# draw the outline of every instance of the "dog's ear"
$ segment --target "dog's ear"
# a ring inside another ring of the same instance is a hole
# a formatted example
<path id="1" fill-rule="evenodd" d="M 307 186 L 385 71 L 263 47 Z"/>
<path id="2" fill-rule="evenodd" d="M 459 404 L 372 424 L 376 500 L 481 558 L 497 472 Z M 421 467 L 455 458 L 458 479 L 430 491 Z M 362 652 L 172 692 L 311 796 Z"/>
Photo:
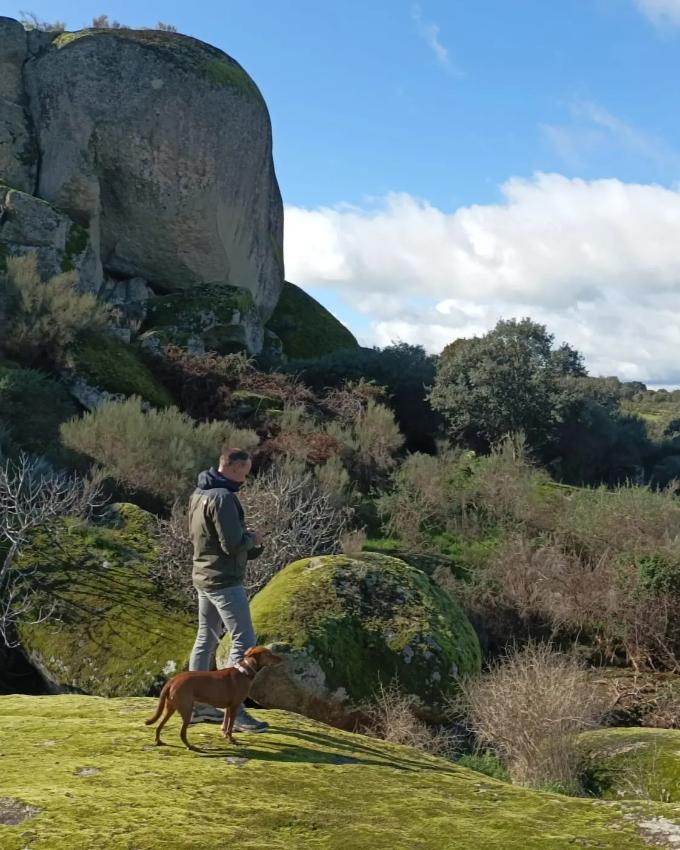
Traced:
<path id="1" fill-rule="evenodd" d="M 244 657 L 250 657 L 259 653 L 262 649 L 262 647 L 256 646 L 257 647 L 252 647 L 245 651 Z"/>

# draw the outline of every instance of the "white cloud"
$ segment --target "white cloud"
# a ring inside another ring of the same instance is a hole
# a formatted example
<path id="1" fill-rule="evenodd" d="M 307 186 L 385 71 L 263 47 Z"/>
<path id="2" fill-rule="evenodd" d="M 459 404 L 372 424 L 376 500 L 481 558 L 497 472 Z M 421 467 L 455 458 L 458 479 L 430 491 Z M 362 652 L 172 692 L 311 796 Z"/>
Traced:
<path id="1" fill-rule="evenodd" d="M 501 317 L 529 315 L 547 324 L 559 341 L 568 340 L 585 354 L 592 372 L 663 383 L 679 382 L 680 308 L 680 191 L 657 185 L 627 184 L 615 179 L 587 181 L 551 174 L 538 174 L 530 179 L 511 178 L 502 187 L 502 201 L 497 204 L 467 206 L 448 213 L 407 194 L 391 194 L 373 208 L 344 207 L 309 210 L 292 207 L 286 210 L 286 261 L 288 278 L 302 285 L 334 287 L 356 311 L 371 315 L 374 341 L 384 345 L 397 338 L 438 350 L 451 339 L 485 332 Z"/>
<path id="2" fill-rule="evenodd" d="M 657 25 L 671 24 L 672 25 L 680 25 L 680 0 L 634 0 L 635 4 L 640 10 L 645 15 Z"/>
<path id="3" fill-rule="evenodd" d="M 415 23 L 418 33 L 428 46 L 441 66 L 449 70 L 455 70 L 452 64 L 448 49 L 442 43 L 439 38 L 440 28 L 435 22 L 424 19 L 420 4 L 415 4 L 412 8 L 412 18 Z"/>

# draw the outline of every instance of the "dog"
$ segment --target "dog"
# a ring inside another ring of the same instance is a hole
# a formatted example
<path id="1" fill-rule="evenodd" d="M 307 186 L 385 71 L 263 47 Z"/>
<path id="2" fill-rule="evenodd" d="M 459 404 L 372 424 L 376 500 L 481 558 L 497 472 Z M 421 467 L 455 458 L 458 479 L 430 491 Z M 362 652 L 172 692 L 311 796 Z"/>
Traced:
<path id="1" fill-rule="evenodd" d="M 154 725 L 165 711 L 165 715 L 156 729 L 155 745 L 163 745 L 160 735 L 162 729 L 173 714 L 178 711 L 183 721 L 179 737 L 189 750 L 200 751 L 187 740 L 186 730 L 190 724 L 194 702 L 201 702 L 225 709 L 221 732 L 231 743 L 236 744 L 232 732 L 237 711 L 249 694 L 253 679 L 260 669 L 281 663 L 283 659 L 264 646 L 257 646 L 247 650 L 242 661 L 231 667 L 209 672 L 183 672 L 168 680 L 161 691 L 157 708 L 153 716 L 145 721 L 146 725 Z"/>

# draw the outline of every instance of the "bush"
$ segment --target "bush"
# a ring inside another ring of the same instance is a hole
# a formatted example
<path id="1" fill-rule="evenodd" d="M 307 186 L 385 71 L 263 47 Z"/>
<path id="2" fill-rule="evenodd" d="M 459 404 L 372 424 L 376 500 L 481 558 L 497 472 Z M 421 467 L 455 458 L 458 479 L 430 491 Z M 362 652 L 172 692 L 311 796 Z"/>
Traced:
<path id="1" fill-rule="evenodd" d="M 310 472 L 292 462 L 280 461 L 250 480 L 238 494 L 249 525 L 265 532 L 266 537 L 263 553 L 248 564 L 246 584 L 250 597 L 263 587 L 277 572 L 290 563 L 305 557 L 340 552 L 352 514 L 343 506 L 338 506 Z M 153 572 L 154 578 L 161 587 L 179 588 L 189 605 L 195 604 L 191 573 L 193 550 L 189 536 L 185 502 L 174 505 L 171 517 L 159 521 L 160 541 L 159 558 Z"/>
<path id="2" fill-rule="evenodd" d="M 7 272 L 4 279 L 4 292 L 0 292 L 0 300 L 4 302 L 4 311 L 7 334 L 1 342 L 5 351 L 23 364 L 31 366 L 40 365 L 50 368 L 64 360 L 65 352 L 86 332 L 103 332 L 111 315 L 110 308 L 100 303 L 94 294 L 78 292 L 76 275 L 70 272 L 58 275 L 45 282 L 40 279 L 35 255 L 7 259 Z"/>
<path id="3" fill-rule="evenodd" d="M 339 422 L 332 422 L 327 427 L 327 434 L 335 439 L 340 446 L 345 464 L 365 486 L 369 487 L 383 482 L 386 474 L 396 463 L 394 455 L 403 447 L 404 439 L 395 421 L 393 412 L 389 408 L 370 400 L 365 408 L 347 425 L 343 425 Z"/>
<path id="4" fill-rule="evenodd" d="M 405 438 L 407 448 L 411 451 L 434 452 L 435 440 L 443 421 L 440 415 L 433 410 L 427 398 L 427 392 L 435 378 L 435 358 L 427 354 L 422 347 L 400 343 L 381 349 L 360 348 L 353 351 L 342 351 L 314 360 L 293 360 L 285 367 L 286 371 L 301 375 L 306 384 L 316 391 L 321 392 L 329 387 L 338 388 L 350 382 L 368 381 L 385 388 L 390 406 L 394 411 L 399 427 Z"/>
<path id="5" fill-rule="evenodd" d="M 502 758 L 514 782 L 539 787 L 557 782 L 562 789 L 576 789 L 578 785 L 579 752 L 577 746 L 577 735 L 584 730 L 595 727 L 605 713 L 606 705 L 595 693 L 587 673 L 574 658 L 557 653 L 548 645 L 531 643 L 520 651 L 509 652 L 501 662 L 494 664 L 487 674 L 463 684 L 464 700 L 471 728 L 481 743 L 493 747 Z"/>
<path id="6" fill-rule="evenodd" d="M 19 449 L 30 454 L 43 454 L 54 460 L 60 460 L 63 454 L 59 438 L 59 428 L 61 423 L 76 415 L 77 408 L 64 386 L 41 372 L 29 369 L 4 369 L 0 366 L 0 423 L 4 427 L 6 444 L 16 453 Z"/>
<path id="7" fill-rule="evenodd" d="M 253 449 L 259 440 L 253 431 L 239 429 L 227 422 L 196 423 L 175 408 L 145 412 L 138 396 L 120 402 L 107 402 L 95 411 L 61 425 L 63 444 L 86 455 L 103 468 L 105 472 L 131 492 L 143 492 L 170 506 L 177 498 L 186 496 L 194 485 L 196 475 L 202 469 L 214 464 L 224 443 L 237 445 L 247 450 Z"/>
<path id="8" fill-rule="evenodd" d="M 443 727 L 432 727 L 419 718 L 415 712 L 418 702 L 417 697 L 402 692 L 397 681 L 393 680 L 388 686 L 380 685 L 375 694 L 373 701 L 362 707 L 362 712 L 367 721 L 364 731 L 369 735 L 390 742 L 413 747 L 443 758 L 453 759 L 459 747 L 460 741 L 458 735 Z"/>
<path id="9" fill-rule="evenodd" d="M 290 563 L 311 556 L 339 553 L 352 513 L 337 501 L 319 482 L 312 472 L 295 463 L 279 461 L 251 480 L 241 492 L 240 497 L 249 525 L 265 532 L 265 544 L 262 556 L 248 563 L 247 586 L 251 595 L 261 589 L 277 572 Z"/>

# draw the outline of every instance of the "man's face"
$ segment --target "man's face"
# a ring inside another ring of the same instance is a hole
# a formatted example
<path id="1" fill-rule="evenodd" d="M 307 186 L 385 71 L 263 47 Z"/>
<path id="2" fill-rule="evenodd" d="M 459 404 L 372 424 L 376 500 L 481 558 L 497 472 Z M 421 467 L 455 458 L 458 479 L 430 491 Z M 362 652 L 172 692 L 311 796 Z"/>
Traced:
<path id="1" fill-rule="evenodd" d="M 251 469 L 252 462 L 249 460 L 244 462 L 229 464 L 224 468 L 223 473 L 225 476 L 238 483 L 243 483 L 246 479 Z"/>

